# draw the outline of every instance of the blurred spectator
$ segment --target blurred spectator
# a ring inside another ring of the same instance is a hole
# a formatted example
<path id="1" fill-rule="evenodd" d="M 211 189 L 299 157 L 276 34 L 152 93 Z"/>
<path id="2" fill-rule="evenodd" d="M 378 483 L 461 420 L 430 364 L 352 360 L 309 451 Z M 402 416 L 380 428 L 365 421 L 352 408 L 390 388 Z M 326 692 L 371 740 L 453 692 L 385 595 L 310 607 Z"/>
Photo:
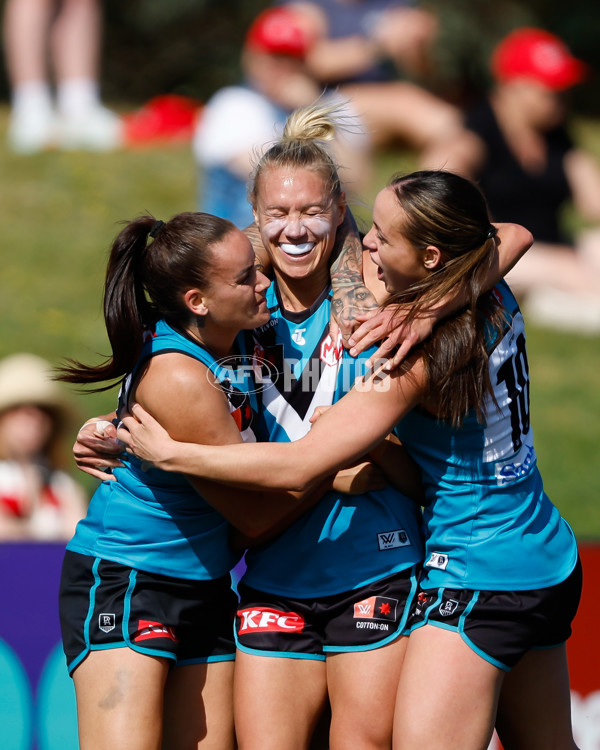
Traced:
<path id="1" fill-rule="evenodd" d="M 13 150 L 20 153 L 31 153 L 53 147 L 68 149 L 108 150 L 120 145 L 122 127 L 119 117 L 101 105 L 99 90 L 99 70 L 101 23 L 101 9 L 98 0 L 6 0 L 4 12 L 4 45 L 11 90 L 11 113 L 8 132 L 8 143 Z M 53 73 L 56 85 L 56 103 L 52 94 L 51 77 Z"/>
<path id="2" fill-rule="evenodd" d="M 87 504 L 84 490 L 63 470 L 68 454 L 64 444 L 65 430 L 76 416 L 63 389 L 50 378 L 48 363 L 34 355 L 25 353 L 9 356 L 0 362 L 0 540 L 66 540 L 73 534 L 77 521 L 85 515 Z"/>
<path id="3" fill-rule="evenodd" d="M 460 113 L 453 105 L 440 99 L 422 87 L 400 77 L 427 78 L 431 63 L 430 50 L 437 36 L 438 20 L 432 13 L 414 6 L 409 0 L 285 0 L 285 5 L 301 13 L 313 29 L 316 39 L 307 55 L 307 66 L 317 80 L 324 85 L 334 87 L 351 100 L 353 106 L 364 120 L 375 146 L 390 145 L 397 141 L 420 152 L 434 139 L 460 129 Z"/>
<path id="4" fill-rule="evenodd" d="M 322 88 L 306 70 L 305 57 L 313 42 L 312 27 L 298 14 L 287 8 L 267 9 L 256 18 L 247 33 L 241 55 L 241 61 L 244 79 L 242 84 L 221 89 L 205 104 L 194 138 L 194 153 L 199 166 L 200 197 L 198 209 L 228 219 L 242 229 L 253 222 L 252 211 L 247 199 L 247 186 L 254 160 L 259 158 L 263 148 L 272 145 L 282 132 L 285 121 L 293 109 L 313 103 L 322 93 Z M 348 120 L 348 127 L 333 146 L 334 156 L 341 168 L 340 175 L 346 188 L 359 192 L 369 182 L 370 166 L 369 140 L 353 110 L 348 105 L 342 113 Z M 343 98 L 336 94 L 330 94 L 323 103 L 343 104 Z"/>
<path id="5" fill-rule="evenodd" d="M 565 234 L 561 211 L 570 199 L 583 220 L 600 225 L 600 168 L 592 155 L 575 146 L 566 128 L 568 113 L 567 91 L 584 79 L 587 69 L 556 36 L 540 29 L 525 27 L 513 31 L 502 40 L 492 55 L 491 65 L 494 85 L 488 97 L 466 115 L 467 130 L 459 137 L 441 140 L 430 152 L 429 159 L 434 166 L 459 172 L 478 181 L 486 195 L 495 220 L 521 223 L 533 232 L 536 242 L 507 278 L 514 290 L 526 299 L 529 316 L 539 322 L 568 329 L 593 332 L 600 332 L 600 229 L 589 228 L 574 239 Z"/>

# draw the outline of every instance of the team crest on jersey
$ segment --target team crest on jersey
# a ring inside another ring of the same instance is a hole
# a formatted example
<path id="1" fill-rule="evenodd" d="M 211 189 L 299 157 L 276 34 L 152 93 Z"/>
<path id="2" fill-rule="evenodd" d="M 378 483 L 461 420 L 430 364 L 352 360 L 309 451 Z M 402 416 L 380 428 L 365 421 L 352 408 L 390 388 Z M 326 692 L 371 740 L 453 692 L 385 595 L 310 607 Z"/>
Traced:
<path id="1" fill-rule="evenodd" d="M 430 567 L 442 570 L 446 570 L 449 560 L 448 555 L 441 553 L 436 552 L 432 552 L 428 561 L 425 563 L 426 567 Z"/>
<path id="2" fill-rule="evenodd" d="M 341 333 L 339 333 L 335 344 L 329 334 L 321 344 L 320 354 L 320 358 L 327 366 L 333 366 L 337 364 L 342 357 L 343 353 L 343 346 Z"/>
<path id="3" fill-rule="evenodd" d="M 106 633 L 110 632 L 115 628 L 116 624 L 116 618 L 114 613 L 99 613 L 99 621 L 98 623 L 99 629 Z"/>

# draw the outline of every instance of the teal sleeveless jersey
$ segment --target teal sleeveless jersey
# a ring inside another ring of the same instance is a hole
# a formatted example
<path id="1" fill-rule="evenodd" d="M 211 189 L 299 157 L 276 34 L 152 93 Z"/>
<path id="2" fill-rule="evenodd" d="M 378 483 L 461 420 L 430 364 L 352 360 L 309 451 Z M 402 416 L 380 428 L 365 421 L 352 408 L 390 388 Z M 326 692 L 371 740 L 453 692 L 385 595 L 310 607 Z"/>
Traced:
<path id="1" fill-rule="evenodd" d="M 413 502 L 394 489 L 355 495 L 328 492 L 315 506 L 275 539 L 247 552 L 244 582 L 258 590 L 299 598 L 320 597 L 351 590 L 409 567 L 421 561 L 423 556 L 420 510 Z M 246 337 L 246 349 L 262 367 L 259 383 L 261 406 L 261 439 L 282 442 L 299 439 L 310 430 L 310 419 L 316 406 L 331 405 L 351 388 L 356 378 L 364 373 L 364 363 L 369 352 L 356 359 L 345 353 L 340 339 L 334 342 L 329 335 L 330 289 L 325 290 L 312 306 L 301 313 L 290 313 L 282 308 L 275 283 L 266 294 L 272 317 L 269 322 Z"/>
<path id="2" fill-rule="evenodd" d="M 529 413 L 529 376 L 523 319 L 514 297 L 506 284 L 502 283 L 494 290 L 505 308 L 507 321 L 502 337 L 490 344 L 489 368 L 496 404 L 488 397 L 485 424 L 479 424 L 473 414 L 468 415 L 462 427 L 457 429 L 417 408 L 404 418 L 396 428 L 398 436 L 421 468 L 426 491 L 427 505 L 424 511 L 426 546 L 422 584 L 425 589 L 440 587 L 493 590 L 524 590 L 548 587 L 563 581 L 576 565 L 577 549 L 572 531 L 545 493 L 537 462 Z"/>
<path id="3" fill-rule="evenodd" d="M 66 547 L 72 551 L 113 561 L 141 570 L 185 579 L 204 580 L 217 578 L 227 573 L 236 561 L 228 546 L 228 523 L 193 488 L 184 476 L 144 467 L 134 457 L 123 455 L 124 468 L 115 469 L 116 481 L 104 481 L 93 495 L 86 518 L 79 523 L 74 536 Z M 231 412 L 245 440 L 252 441 L 255 412 L 254 384 L 249 369 L 236 379 L 235 388 L 231 383 L 232 364 L 219 362 L 196 342 L 176 331 L 161 321 L 146 342 L 136 369 L 125 381 L 120 398 L 121 405 L 127 403 L 130 388 L 138 370 L 148 358 L 168 352 L 180 352 L 203 362 L 220 382 L 229 402 Z"/>

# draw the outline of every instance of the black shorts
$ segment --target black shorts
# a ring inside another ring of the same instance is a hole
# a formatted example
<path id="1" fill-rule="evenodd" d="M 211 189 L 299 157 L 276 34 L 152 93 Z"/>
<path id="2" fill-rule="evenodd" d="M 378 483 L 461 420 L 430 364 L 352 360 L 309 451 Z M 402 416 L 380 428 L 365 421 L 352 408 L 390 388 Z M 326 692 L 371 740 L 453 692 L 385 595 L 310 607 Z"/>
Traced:
<path id="1" fill-rule="evenodd" d="M 59 606 L 63 644 L 70 675 L 90 651 L 127 647 L 144 654 L 166 658 L 178 665 L 232 660 L 236 656 L 233 636 L 233 622 L 237 600 L 231 588 L 229 575 L 216 580 L 198 581 L 174 578 L 133 569 L 115 562 L 67 551 L 63 564 L 60 587 Z"/>
<path id="2" fill-rule="evenodd" d="M 528 650 L 555 647 L 565 642 L 571 634 L 571 625 L 579 604 L 582 588 L 582 568 L 579 559 L 574 569 L 566 580 L 552 587 L 535 590 L 511 591 L 453 590 L 449 589 L 419 590 L 409 617 L 408 625 L 411 632 L 425 624 L 429 624 L 458 632 L 464 641 L 484 659 L 503 670 L 510 671 Z"/>
<path id="3" fill-rule="evenodd" d="M 413 567 L 351 591 L 315 599 L 293 599 L 255 590 L 241 582 L 239 586 L 240 601 L 236 618 L 236 641 L 240 651 L 265 656 L 325 660 L 327 653 L 358 652 L 379 648 L 395 640 L 404 633 L 411 602 L 417 591 L 417 569 Z"/>

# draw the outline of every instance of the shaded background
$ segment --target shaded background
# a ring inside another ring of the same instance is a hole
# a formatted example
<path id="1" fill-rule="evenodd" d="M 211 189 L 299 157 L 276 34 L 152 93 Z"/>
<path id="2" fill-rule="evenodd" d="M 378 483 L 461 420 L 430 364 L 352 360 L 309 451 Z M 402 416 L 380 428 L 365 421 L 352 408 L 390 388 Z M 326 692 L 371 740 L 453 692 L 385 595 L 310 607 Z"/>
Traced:
<path id="1" fill-rule="evenodd" d="M 239 50 L 245 31 L 256 14 L 272 3 L 258 0 L 104 0 L 105 27 L 102 78 L 104 98 L 109 102 L 128 106 L 139 105 L 157 94 L 177 93 L 205 101 L 218 87 L 237 81 L 239 74 Z M 576 54 L 600 70 L 600 46 L 597 39 L 600 26 L 600 5 L 592 0 L 575 0 L 551 3 L 546 0 L 430 0 L 428 4 L 439 13 L 442 23 L 442 34 L 436 50 L 439 71 L 434 84 L 441 94 L 461 102 L 487 82 L 487 60 L 494 45 L 506 32 L 518 25 L 529 23 L 540 25 L 562 37 Z M 589 115 L 600 115 L 600 98 L 595 94 L 593 78 L 574 92 L 577 109 Z M 0 74 L 0 100 L 9 98 L 3 59 Z"/>

